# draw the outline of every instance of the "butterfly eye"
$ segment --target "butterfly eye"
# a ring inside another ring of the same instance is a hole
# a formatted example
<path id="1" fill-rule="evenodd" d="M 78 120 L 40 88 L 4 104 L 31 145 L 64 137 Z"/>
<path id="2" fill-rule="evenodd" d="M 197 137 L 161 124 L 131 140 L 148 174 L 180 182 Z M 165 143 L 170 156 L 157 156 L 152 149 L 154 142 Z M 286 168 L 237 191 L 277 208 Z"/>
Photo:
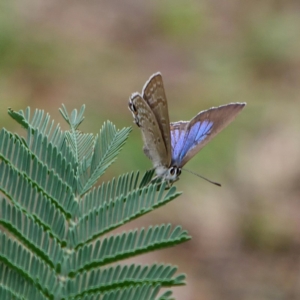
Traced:
<path id="1" fill-rule="evenodd" d="M 176 177 L 180 175 L 181 173 L 181 169 L 176 166 L 174 166 L 169 169 L 169 174 L 172 176 L 176 175 Z"/>
<path id="2" fill-rule="evenodd" d="M 169 174 L 173 176 L 174 175 L 176 171 L 176 167 L 171 167 L 173 168 L 170 168 L 169 172 L 171 173 Z"/>

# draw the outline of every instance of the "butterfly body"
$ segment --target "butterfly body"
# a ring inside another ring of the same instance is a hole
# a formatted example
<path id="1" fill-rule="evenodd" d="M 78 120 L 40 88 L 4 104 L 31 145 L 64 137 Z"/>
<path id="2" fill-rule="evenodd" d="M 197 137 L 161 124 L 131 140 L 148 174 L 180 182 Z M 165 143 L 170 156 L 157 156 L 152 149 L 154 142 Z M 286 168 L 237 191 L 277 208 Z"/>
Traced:
<path id="1" fill-rule="evenodd" d="M 189 121 L 182 121 L 171 123 L 170 124 L 166 96 L 164 90 L 162 78 L 160 72 L 152 75 L 143 88 L 142 94 L 136 93 L 132 94 L 129 101 L 129 108 L 134 118 L 134 122 L 140 127 L 142 133 L 144 144 L 144 153 L 152 162 L 158 177 L 169 182 L 177 181 L 180 175 L 182 167 L 195 155 L 216 135 L 230 123 L 244 107 L 246 103 L 233 103 L 213 108 L 200 112 L 193 118 Z"/>

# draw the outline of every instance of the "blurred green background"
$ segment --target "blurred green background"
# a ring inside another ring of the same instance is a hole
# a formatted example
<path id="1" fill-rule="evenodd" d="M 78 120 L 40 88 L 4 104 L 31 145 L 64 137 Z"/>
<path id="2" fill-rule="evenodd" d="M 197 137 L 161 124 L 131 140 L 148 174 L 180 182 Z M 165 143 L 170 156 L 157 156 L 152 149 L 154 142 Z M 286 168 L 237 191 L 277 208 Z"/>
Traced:
<path id="1" fill-rule="evenodd" d="M 183 173 L 177 187 L 185 193 L 169 205 L 144 217 L 128 227 L 170 222 L 183 225 L 194 238 L 188 243 L 139 258 L 141 262 L 163 261 L 176 264 L 188 275 L 188 285 L 174 289 L 176 297 L 187 300 L 238 299 L 300 299 L 300 186 L 299 182 L 300 170 L 300 4 L 299 0 L 229 1 L 212 0 L 120 1 L 73 1 L 1 0 L 0 8 L 0 126 L 21 133 L 19 126 L 7 116 L 7 107 L 19 110 L 29 106 L 45 110 L 66 129 L 58 110 L 63 102 L 69 110 L 86 105 L 86 119 L 81 127 L 82 131 L 97 133 L 103 122 L 108 119 L 115 123 L 119 128 L 133 125 L 131 115 L 127 108 L 128 98 L 132 92 L 140 91 L 151 74 L 158 71 L 162 72 L 168 101 L 171 121 L 189 120 L 201 110 L 231 102 L 248 102 L 247 106 L 234 122 L 198 154 L 186 167 L 222 184 L 222 188 L 216 187 L 188 173 Z M 118 160 L 107 172 L 104 179 L 133 170 L 147 170 L 152 165 L 142 152 L 142 139 L 138 128 L 134 126 L 131 135 Z"/>

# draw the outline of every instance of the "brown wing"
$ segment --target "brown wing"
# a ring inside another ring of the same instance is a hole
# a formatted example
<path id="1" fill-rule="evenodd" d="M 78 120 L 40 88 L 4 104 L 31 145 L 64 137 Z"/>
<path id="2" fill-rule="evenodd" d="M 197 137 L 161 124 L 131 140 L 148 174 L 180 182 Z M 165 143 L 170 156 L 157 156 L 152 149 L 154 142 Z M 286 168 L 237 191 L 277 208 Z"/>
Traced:
<path id="1" fill-rule="evenodd" d="M 165 147 L 164 141 L 161 132 L 154 114 L 146 101 L 142 98 L 140 94 L 135 93 L 131 96 L 129 104 L 129 108 L 133 113 L 136 122 L 140 128 L 142 133 L 144 144 L 144 152 L 152 162 L 154 167 L 163 166 L 169 166 L 169 157 Z"/>
<path id="2" fill-rule="evenodd" d="M 154 114 L 161 132 L 163 139 L 167 155 L 168 165 L 170 164 L 171 160 L 171 147 L 170 126 L 170 122 L 169 118 L 167 101 L 164 89 L 162 77 L 160 73 L 155 73 L 157 74 L 153 74 L 145 85 L 143 89 L 142 95 L 145 100 L 148 104 Z"/>
<path id="3" fill-rule="evenodd" d="M 246 103 L 231 103 L 227 105 L 211 108 L 205 111 L 199 113 L 189 122 L 180 121 L 175 123 L 171 123 L 172 149 L 172 164 L 182 167 L 195 155 L 214 137 L 222 130 L 230 124 L 244 107 Z"/>

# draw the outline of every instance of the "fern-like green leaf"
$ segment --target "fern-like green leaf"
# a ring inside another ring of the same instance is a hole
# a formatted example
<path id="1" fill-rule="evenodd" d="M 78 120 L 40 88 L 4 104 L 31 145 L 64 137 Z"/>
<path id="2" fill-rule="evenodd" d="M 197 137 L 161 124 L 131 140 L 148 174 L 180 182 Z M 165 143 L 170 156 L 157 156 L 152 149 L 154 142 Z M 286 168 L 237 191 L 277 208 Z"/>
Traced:
<path id="1" fill-rule="evenodd" d="M 67 215 L 71 215 L 78 210 L 78 203 L 74 201 L 71 188 L 57 176 L 53 170 L 49 170 L 47 166 L 40 161 L 39 161 L 37 157 L 32 155 L 32 153 L 12 135 L 3 129 L 0 133 L 0 137 L 1 141 L 0 146 L 0 156 L 7 164 L 12 165 L 15 172 L 14 178 L 9 178 L 15 180 L 20 173 L 26 174 L 27 180 L 34 186 L 38 187 L 40 191 L 50 199 L 58 207 Z"/>
<path id="2" fill-rule="evenodd" d="M 121 175 L 117 179 L 113 178 L 110 182 L 102 183 L 99 187 L 89 190 L 83 197 L 79 204 L 79 211 L 81 216 L 86 215 L 90 211 L 98 208 L 102 206 L 107 202 L 113 199 L 115 199 L 123 195 L 127 196 L 130 191 L 147 186 L 150 183 L 153 173 L 152 171 L 149 171 L 144 174 L 143 178 L 139 181 L 140 176 L 139 172 L 135 173 L 129 173 Z"/>
<path id="3" fill-rule="evenodd" d="M 55 141 L 54 140 L 54 144 L 49 137 L 45 135 L 38 130 L 36 130 L 32 133 L 31 131 L 28 132 L 27 141 L 27 146 L 31 153 L 36 156 L 39 161 L 47 165 L 48 169 L 53 170 L 55 174 L 59 176 L 61 180 L 65 181 L 68 185 L 68 186 L 72 188 L 75 193 L 76 189 L 76 181 L 75 174 L 77 170 L 77 164 L 75 161 L 73 154 L 68 146 L 65 139 L 65 134 L 62 134 L 58 126 L 54 133 L 53 137 Z"/>
<path id="4" fill-rule="evenodd" d="M 67 282 L 66 289 L 66 294 L 73 296 L 77 295 L 78 296 L 90 292 L 103 292 L 111 290 L 118 286 L 124 286 L 139 285 L 145 282 L 150 283 L 153 285 L 159 284 L 165 287 L 184 284 L 184 278 L 181 276 L 174 276 L 177 270 L 177 267 L 161 264 L 159 265 L 155 264 L 151 266 L 145 266 L 133 264 L 129 266 L 125 265 L 119 265 L 107 268 L 103 268 L 99 270 L 93 270 L 89 272 L 83 272 Z"/>
<path id="5" fill-rule="evenodd" d="M 82 169 L 85 171 L 88 167 L 90 163 L 94 147 L 94 138 L 92 134 L 84 134 L 77 130 L 73 132 L 69 131 L 66 132 L 66 140 L 73 152 L 73 154 L 76 159 L 77 165 L 81 164 L 80 172 Z M 86 168 L 81 167 L 82 165 L 86 166 Z M 87 161 L 84 163 L 81 161 L 83 160 Z"/>
<path id="6" fill-rule="evenodd" d="M 155 297 L 159 294 L 160 285 L 143 284 L 138 286 L 131 286 L 123 288 L 119 288 L 115 290 L 102 293 L 98 293 L 95 295 L 87 295 L 81 298 L 83 300 L 122 300 L 126 299 L 137 300 L 155 300 L 153 299 L 162 300 L 171 300 L 170 296 L 173 293 L 166 293 L 158 298 Z"/>
<path id="7" fill-rule="evenodd" d="M 98 137 L 96 138 L 95 147 L 92 158 L 91 163 L 90 170 L 87 170 L 85 166 L 81 165 L 79 168 L 79 174 L 81 174 L 80 183 L 80 194 L 82 195 L 88 191 L 96 182 L 99 178 L 106 170 L 115 160 L 117 156 L 129 135 L 131 128 L 125 128 L 121 130 L 117 131 L 116 127 L 110 122 L 106 122 L 103 126 Z"/>
<path id="8" fill-rule="evenodd" d="M 4 233 L 0 232 L 0 259 L 6 263 L 7 265 L 16 270 L 30 282 L 32 283 L 37 283 L 37 287 L 42 293 L 46 294 L 50 294 L 58 288 L 58 283 L 55 274 L 54 270 L 48 266 L 40 259 L 33 255 L 30 251 L 23 247 L 15 241 L 10 238 Z"/>
<path id="9" fill-rule="evenodd" d="M 168 290 L 161 294 L 161 288 L 185 284 L 185 274 L 176 274 L 177 267 L 169 265 L 119 265 L 121 260 L 179 244 L 189 239 L 188 233 L 179 226 L 156 225 L 115 234 L 111 231 L 173 200 L 180 194 L 175 187 L 169 188 L 166 182 L 152 180 L 154 170 L 147 171 L 143 176 L 133 172 L 122 175 L 96 188 L 94 185 L 116 158 L 125 142 L 131 129 L 127 128 L 119 130 L 109 121 L 104 124 L 98 136 L 80 132 L 79 127 L 83 120 L 84 106 L 78 111 L 74 110 L 69 114 L 64 106 L 60 110 L 63 117 L 70 126 L 69 131 L 64 132 L 43 110 L 37 110 L 31 115 L 29 108 L 18 112 L 9 109 L 9 114 L 26 129 L 27 136 L 25 138 L 4 129 L 0 130 L 0 299 L 47 300 L 95 299 L 106 300 L 172 300 L 172 292 Z"/>
<path id="10" fill-rule="evenodd" d="M 45 231 L 43 227 L 36 223 L 34 219 L 28 215 L 23 213 L 21 209 L 16 206 L 14 206 L 3 197 L 0 201 L 0 224 L 5 228 L 11 231 L 18 239 L 23 241 L 27 246 L 29 248 L 33 250 L 37 255 L 41 257 L 53 268 L 61 262 L 63 257 L 62 247 L 50 235 L 49 231 Z"/>
<path id="11" fill-rule="evenodd" d="M 85 105 L 82 105 L 81 109 L 80 110 L 78 114 L 77 109 L 74 109 L 71 114 L 69 117 L 69 115 L 66 108 L 64 104 L 62 104 L 62 108 L 59 109 L 60 112 L 65 120 L 70 126 L 72 130 L 73 131 L 77 130 L 77 129 L 82 122 L 83 122 L 84 118 L 83 114 L 84 114 L 85 109 Z"/>
<path id="12" fill-rule="evenodd" d="M 86 215 L 80 218 L 76 226 L 70 230 L 70 241 L 74 247 L 87 242 L 134 219 L 152 211 L 155 208 L 164 205 L 181 194 L 177 192 L 174 186 L 165 194 L 165 182 L 157 192 L 157 185 L 150 185 L 142 189 L 134 190 L 128 194 L 119 196 L 116 200 L 105 203 L 98 208 L 91 211 Z"/>
<path id="13" fill-rule="evenodd" d="M 60 111 L 63 117 L 67 122 L 70 126 L 70 131 L 66 131 L 66 141 L 72 151 L 76 161 L 78 167 L 76 171 L 77 175 L 77 190 L 79 191 L 81 190 L 80 179 L 83 173 L 87 171 L 90 165 L 94 148 L 94 142 L 95 144 L 94 138 L 92 134 L 85 134 L 81 132 L 77 129 L 84 119 L 83 113 L 84 113 L 85 108 L 84 104 L 81 108 L 79 114 L 76 109 L 72 111 L 70 115 L 69 115 L 65 106 L 64 105 Z"/>
<path id="14" fill-rule="evenodd" d="M 74 168 L 75 163 L 74 159 L 70 154 L 70 150 L 66 142 L 65 133 L 61 130 L 59 124 L 53 130 L 54 123 L 53 119 L 50 123 L 50 118 L 49 114 L 45 114 L 43 110 L 36 109 L 32 117 L 30 115 L 30 109 L 28 106 L 25 111 L 20 110 L 19 112 L 16 112 L 11 109 L 8 110 L 9 115 L 13 118 L 25 128 L 27 129 L 27 144 L 32 150 L 38 148 L 40 153 L 46 153 L 40 147 L 41 138 L 46 139 L 42 143 L 49 145 L 50 143 L 53 148 L 57 148 L 61 155 L 67 159 L 69 164 L 70 162 Z M 16 134 L 15 138 L 19 138 Z M 51 156 L 51 152 L 47 154 Z M 31 143 L 33 145 L 30 147 Z"/>
<path id="15" fill-rule="evenodd" d="M 22 210 L 24 210 L 34 217 L 45 229 L 50 229 L 52 234 L 59 240 L 62 241 L 65 239 L 66 231 L 65 226 L 66 220 L 63 214 L 56 207 L 49 198 L 45 196 L 42 192 L 38 191 L 36 186 L 31 185 L 27 178 L 20 175 L 16 170 L 0 161 L 0 190 L 18 207 Z"/>
<path id="16" fill-rule="evenodd" d="M 70 275 L 74 274 L 79 271 L 84 269 L 87 270 L 91 268 L 103 266 L 103 265 L 149 252 L 155 250 L 172 246 L 186 241 L 190 239 L 190 236 L 179 226 L 171 231 L 171 225 L 161 224 L 163 225 L 151 227 L 151 225 L 146 231 L 143 227 L 140 231 L 137 229 L 119 234 L 106 237 L 102 240 L 97 240 L 97 242 L 92 244 L 88 244 L 78 249 L 78 251 L 72 253 L 69 260 L 66 268 L 71 272 Z"/>
<path id="17" fill-rule="evenodd" d="M 35 132 L 33 131 L 38 130 L 44 135 L 49 136 L 51 133 L 53 128 L 54 122 L 54 120 L 50 121 L 50 116 L 47 112 L 47 114 L 42 110 L 36 109 L 32 117 L 32 119 L 30 115 L 30 109 L 28 106 L 25 111 L 25 112 L 21 110 L 18 112 L 16 112 L 9 108 L 8 113 L 8 114 L 26 129 L 28 129 L 28 131 Z M 59 128 L 57 125 L 54 136 L 52 137 L 56 137 L 58 133 L 62 133 L 61 131 L 57 132 Z M 50 142 L 54 143 L 55 138 Z"/>
<path id="18" fill-rule="evenodd" d="M 1 281 L 0 290 L 0 299 L 6 300 L 11 299 L 32 299 L 45 300 L 50 299 L 41 292 L 36 285 L 31 282 L 15 270 L 0 262 L 0 283 Z"/>
<path id="19" fill-rule="evenodd" d="M 150 169 L 152 170 L 147 171 L 144 175 L 140 183 L 139 188 L 142 188 L 146 186 L 151 183 L 152 183 L 151 181 L 153 177 L 153 176 L 155 173 L 155 169 Z"/>
<path id="20" fill-rule="evenodd" d="M 160 285 L 144 284 L 143 285 L 124 287 L 126 288 L 120 288 L 116 289 L 116 290 L 98 293 L 94 295 L 86 295 L 80 299 L 85 300 L 122 300 L 126 299 L 137 300 L 153 300 L 155 299 L 160 300 L 164 299 L 165 300 L 170 300 L 170 298 L 160 298 L 162 297 L 156 298 L 158 294 L 160 289 Z"/>

